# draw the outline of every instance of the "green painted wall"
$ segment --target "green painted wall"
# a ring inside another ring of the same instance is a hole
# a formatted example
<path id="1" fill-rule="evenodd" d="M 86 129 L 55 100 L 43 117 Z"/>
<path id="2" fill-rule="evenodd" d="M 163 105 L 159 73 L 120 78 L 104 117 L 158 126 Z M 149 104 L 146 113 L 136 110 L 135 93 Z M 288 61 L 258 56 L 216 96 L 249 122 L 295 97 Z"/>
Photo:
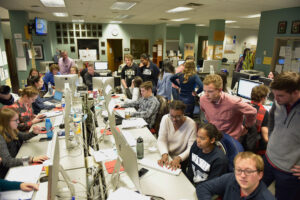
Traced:
<path id="1" fill-rule="evenodd" d="M 154 32 L 154 42 L 158 40 L 162 40 L 163 42 L 163 59 L 167 58 L 166 51 L 166 42 L 167 28 L 166 24 L 157 24 L 159 25 L 155 25 Z"/>
<path id="2" fill-rule="evenodd" d="M 180 27 L 172 27 L 168 26 L 167 29 L 166 39 L 169 40 L 179 40 L 180 31 Z"/>
<path id="3" fill-rule="evenodd" d="M 182 24 L 180 27 L 180 32 L 179 43 L 180 51 L 183 55 L 184 51 L 184 43 L 195 43 L 195 38 L 196 28 L 195 24 Z M 196 49 L 196 44 L 195 47 Z M 184 58 L 184 55 L 183 56 Z"/>
<path id="4" fill-rule="evenodd" d="M 11 30 L 12 39 L 14 55 L 18 55 L 17 53 L 15 40 L 13 36 L 17 33 L 18 34 L 22 34 L 22 40 L 23 42 L 27 42 L 28 45 L 30 41 L 27 41 L 25 38 L 24 26 L 29 22 L 28 15 L 29 14 L 25 11 L 14 11 L 10 10 L 9 13 L 10 24 Z M 27 66 L 27 70 L 25 71 L 18 71 L 18 75 L 19 83 L 20 88 L 24 87 L 27 78 L 30 70 L 32 66 L 31 63 L 31 61 L 29 61 L 29 63 Z M 25 47 L 24 49 L 24 53 L 26 53 L 25 51 Z M 15 59 L 16 61 L 16 56 Z"/>
<path id="5" fill-rule="evenodd" d="M 225 31 L 225 20 L 223 19 L 213 19 L 215 20 L 210 20 L 209 24 L 208 37 L 208 45 L 223 45 L 223 41 L 215 41 L 214 38 L 214 32 L 217 31 Z"/>
<path id="6" fill-rule="evenodd" d="M 300 34 L 291 34 L 291 29 L 292 21 L 296 20 L 300 20 L 300 7 L 294 7 L 296 8 L 291 8 L 275 10 L 262 12 L 261 15 L 259 29 L 256 56 L 256 58 L 261 58 L 261 61 L 263 61 L 264 56 L 271 57 L 273 56 L 273 51 L 275 39 L 277 37 L 299 37 Z M 280 21 L 287 21 L 287 25 L 286 34 L 277 34 L 278 22 Z M 261 71 L 264 71 L 265 75 L 269 74 L 270 69 L 270 65 L 259 64 L 255 64 L 254 68 Z M 266 51 L 266 55 L 264 55 L 264 51 Z"/>
<path id="7" fill-rule="evenodd" d="M 4 36 L 1 22 L 0 24 L 0 42 L 1 54 L 0 56 L 2 56 L 2 51 L 5 51 L 5 46 L 4 39 L 3 35 Z M 4 71 L 5 70 L 7 69 L 8 71 L 8 66 L 7 64 L 3 66 L 0 66 L 1 69 L 2 67 Z M 3 80 L 1 81 L 1 85 L 5 84 L 6 82 L 7 81 Z M 0 20 L 1 21 L 1 18 Z"/>

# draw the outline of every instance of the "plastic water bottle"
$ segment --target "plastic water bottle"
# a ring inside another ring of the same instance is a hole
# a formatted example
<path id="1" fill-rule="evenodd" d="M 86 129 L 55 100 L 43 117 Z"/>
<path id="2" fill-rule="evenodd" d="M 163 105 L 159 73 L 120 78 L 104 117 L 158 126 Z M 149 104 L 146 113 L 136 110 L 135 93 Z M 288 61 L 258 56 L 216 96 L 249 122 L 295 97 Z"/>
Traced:
<path id="1" fill-rule="evenodd" d="M 137 153 L 137 158 L 139 159 L 143 159 L 144 155 L 144 151 L 143 138 L 139 137 L 138 139 L 137 137 L 137 143 L 136 147 Z"/>
<path id="2" fill-rule="evenodd" d="M 47 133 L 47 137 L 48 139 L 52 139 L 53 133 L 52 128 L 52 124 L 50 120 L 50 118 L 46 118 L 45 126 L 46 128 Z"/>
<path id="3" fill-rule="evenodd" d="M 53 95 L 53 91 L 52 86 L 50 82 L 48 82 L 48 91 L 50 95 Z"/>

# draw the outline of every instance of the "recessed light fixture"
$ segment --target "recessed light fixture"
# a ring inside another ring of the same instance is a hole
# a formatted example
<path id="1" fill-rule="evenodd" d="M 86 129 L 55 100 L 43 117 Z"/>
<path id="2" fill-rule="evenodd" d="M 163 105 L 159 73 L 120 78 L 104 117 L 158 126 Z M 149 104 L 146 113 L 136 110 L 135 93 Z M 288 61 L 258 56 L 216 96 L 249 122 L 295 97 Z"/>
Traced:
<path id="1" fill-rule="evenodd" d="M 132 8 L 132 7 L 136 5 L 136 3 L 134 2 L 115 2 L 110 8 L 110 9 L 115 10 L 128 10 Z"/>
<path id="2" fill-rule="evenodd" d="M 205 26 L 205 24 L 198 24 L 195 26 Z"/>
<path id="3" fill-rule="evenodd" d="M 236 23 L 237 21 L 230 20 L 226 20 L 225 23 L 228 24 L 232 23 Z"/>
<path id="4" fill-rule="evenodd" d="M 83 23 L 84 21 L 84 19 L 75 19 L 73 20 L 72 21 L 72 22 L 77 23 Z"/>
<path id="5" fill-rule="evenodd" d="M 242 16 L 240 17 L 242 18 L 257 18 L 261 17 L 261 14 L 252 14 L 254 15 Z"/>
<path id="6" fill-rule="evenodd" d="M 64 0 L 40 0 L 42 4 L 46 7 L 65 7 L 65 3 Z"/>
<path id="7" fill-rule="evenodd" d="M 110 23 L 115 24 L 119 24 L 123 22 L 121 21 L 110 21 Z"/>
<path id="8" fill-rule="evenodd" d="M 132 17 L 132 15 L 122 14 L 117 16 L 116 15 L 115 19 L 127 19 L 131 17 Z"/>
<path id="9" fill-rule="evenodd" d="M 53 15 L 57 17 L 67 17 L 68 15 L 68 13 L 58 12 L 54 12 Z"/>
<path id="10" fill-rule="evenodd" d="M 183 12 L 193 10 L 193 8 L 187 7 L 178 7 L 165 11 L 168 13 L 172 13 Z"/>
<path id="11" fill-rule="evenodd" d="M 179 18 L 177 19 L 171 19 L 170 21 L 178 22 L 183 21 L 189 20 L 191 18 Z"/>

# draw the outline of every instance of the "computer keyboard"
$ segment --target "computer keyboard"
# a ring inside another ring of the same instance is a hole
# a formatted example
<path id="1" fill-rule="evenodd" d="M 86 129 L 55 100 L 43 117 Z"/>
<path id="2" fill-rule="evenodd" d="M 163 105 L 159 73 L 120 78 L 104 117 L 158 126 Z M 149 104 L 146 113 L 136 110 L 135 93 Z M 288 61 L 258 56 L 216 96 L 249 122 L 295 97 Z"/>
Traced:
<path id="1" fill-rule="evenodd" d="M 177 176 L 181 173 L 181 169 L 172 170 L 170 167 L 170 169 L 165 166 L 161 167 L 162 166 L 158 165 L 157 160 L 155 161 L 149 159 L 143 158 L 145 159 L 138 160 L 138 163 L 146 167 L 156 170 L 166 173 Z"/>

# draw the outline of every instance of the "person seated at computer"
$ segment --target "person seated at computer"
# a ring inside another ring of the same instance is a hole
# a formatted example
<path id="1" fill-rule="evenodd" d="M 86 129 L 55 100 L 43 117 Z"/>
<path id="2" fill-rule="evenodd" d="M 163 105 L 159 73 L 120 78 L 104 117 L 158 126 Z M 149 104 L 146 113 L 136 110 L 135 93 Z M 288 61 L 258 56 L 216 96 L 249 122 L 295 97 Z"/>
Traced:
<path id="1" fill-rule="evenodd" d="M 268 78 L 273 80 L 273 79 L 279 75 L 280 74 L 276 71 L 270 71 L 269 75 L 268 73 Z"/>
<path id="2" fill-rule="evenodd" d="M 157 83 L 158 82 L 159 70 L 157 66 L 157 65 L 150 61 L 150 59 L 148 55 L 144 53 L 140 56 L 140 62 L 141 62 L 137 71 L 137 75 L 141 77 L 143 80 L 143 82 L 150 81 L 152 82 L 153 88 L 153 94 L 156 95 Z"/>
<path id="3" fill-rule="evenodd" d="M 204 94 L 200 98 L 200 108 L 204 113 L 207 121 L 215 125 L 219 131 L 224 132 L 237 140 L 239 139 L 241 135 L 247 133 L 247 129 L 254 125 L 256 120 L 256 109 L 247 103 L 243 102 L 242 98 L 235 97 L 226 93 L 222 92 L 223 86 L 223 82 L 221 77 L 216 74 L 211 75 L 207 75 L 203 81 L 204 87 Z M 245 126 L 242 124 L 245 118 Z"/>
<path id="4" fill-rule="evenodd" d="M 32 103 L 35 102 L 36 98 L 37 98 L 39 93 L 37 89 L 32 86 L 28 86 L 28 87 L 19 90 L 20 98 L 13 104 L 9 106 L 5 106 L 5 108 L 11 108 L 15 110 L 19 115 L 19 119 L 20 123 L 18 123 L 18 127 L 19 131 L 28 132 L 32 125 L 40 122 L 43 121 L 44 115 L 37 115 L 37 116 L 33 114 Z"/>
<path id="5" fill-rule="evenodd" d="M 55 84 L 54 79 L 54 75 L 60 75 L 59 68 L 57 64 L 52 64 L 50 67 L 50 71 L 46 73 L 44 77 L 43 76 L 43 80 L 45 85 L 46 90 L 48 90 L 48 84 L 50 81 L 50 83 L 54 89 Z"/>
<path id="6" fill-rule="evenodd" d="M 169 105 L 169 114 L 163 116 L 161 121 L 160 126 L 157 143 L 159 151 L 162 156 L 160 160 L 158 160 L 158 164 L 162 166 L 164 165 L 169 166 L 174 169 L 181 168 L 185 172 L 188 162 L 188 158 L 191 147 L 194 142 L 196 138 L 196 130 L 197 132 L 196 123 L 192 119 L 187 116 L 184 116 L 184 113 L 186 106 L 183 102 L 178 100 L 173 100 Z M 170 163 L 169 156 L 171 156 L 173 160 Z"/>
<path id="7" fill-rule="evenodd" d="M 188 179 L 196 186 L 200 183 L 220 176 L 226 173 L 228 169 L 228 160 L 224 153 L 220 148 L 216 146 L 216 142 L 222 139 L 223 135 L 213 124 L 207 123 L 200 127 L 198 130 L 196 138 L 197 138 L 191 148 L 188 160 L 189 162 L 188 166 L 187 175 Z"/>
<path id="8" fill-rule="evenodd" d="M 88 88 L 88 90 L 93 90 L 93 80 L 92 82 L 93 77 L 100 77 L 100 74 L 96 72 L 95 72 L 94 68 L 94 64 L 90 63 L 88 66 L 87 71 L 84 76 L 85 83 Z"/>
<path id="9" fill-rule="evenodd" d="M 148 123 L 149 128 L 153 128 L 160 104 L 156 97 L 153 95 L 152 90 L 152 82 L 150 81 L 146 81 L 141 84 L 140 88 L 142 97 L 136 101 L 131 102 L 127 103 L 126 102 L 122 105 L 116 105 L 117 108 L 122 107 L 133 107 L 138 108 L 136 112 L 131 113 L 129 114 L 133 117 L 142 118 Z"/>
<path id="10" fill-rule="evenodd" d="M 122 86 L 123 86 L 125 90 L 131 90 L 129 89 L 135 76 L 137 75 L 137 71 L 138 67 L 133 61 L 133 56 L 129 54 L 128 54 L 123 57 L 125 57 L 125 61 L 126 65 L 122 68 L 121 75 L 121 80 Z"/>
<path id="11" fill-rule="evenodd" d="M 4 179 L 0 179 L 0 192 L 14 190 L 21 190 L 26 192 L 34 190 L 38 190 L 39 189 L 39 185 L 38 184 L 30 183 L 21 182 L 15 181 L 9 181 Z M 2 159 L 0 156 L 0 164 L 2 160 Z"/>
<path id="12" fill-rule="evenodd" d="M 248 130 L 249 134 L 251 132 L 253 128 L 256 128 L 253 133 L 254 138 L 252 139 L 248 138 L 248 133 L 246 136 L 245 134 L 244 142 L 242 143 L 244 146 L 248 144 L 246 140 L 251 140 L 252 145 L 248 147 L 252 149 L 250 149 L 244 148 L 250 151 L 252 151 L 260 155 L 264 155 L 266 150 L 268 139 L 268 126 L 269 114 L 268 112 L 263 105 L 265 104 L 267 97 L 269 93 L 269 88 L 262 84 L 258 86 L 257 86 L 252 89 L 251 96 L 251 104 L 257 111 L 256 122 L 256 126 Z M 258 134 L 259 138 L 256 138 Z M 251 136 L 249 135 L 249 137 L 253 137 Z"/>
<path id="13" fill-rule="evenodd" d="M 239 60 L 236 65 L 235 71 L 240 72 L 240 70 L 245 69 L 247 69 L 247 58 L 249 63 L 250 61 L 250 50 L 249 48 L 245 48 L 243 54 L 239 59 Z"/>
<path id="14" fill-rule="evenodd" d="M 43 102 L 47 101 L 47 98 L 42 98 L 39 93 L 33 104 L 32 102 L 33 113 L 36 114 L 40 113 L 41 110 L 50 110 L 56 107 L 55 105 L 47 105 Z M 36 90 L 40 92 L 40 91 L 44 84 L 43 80 L 41 76 L 34 76 L 36 77 L 32 77 L 29 81 L 29 86 L 31 86 L 35 88 Z"/>
<path id="15" fill-rule="evenodd" d="M 36 76 L 40 76 L 40 74 L 38 70 L 34 68 L 31 68 L 29 74 L 29 75 L 27 79 L 27 85 L 29 85 L 29 82 L 32 77 Z"/>
<path id="16" fill-rule="evenodd" d="M 72 66 L 70 70 L 70 74 L 77 74 L 78 76 L 78 80 L 77 78 L 76 82 L 77 87 L 78 85 L 82 85 L 83 83 L 83 79 L 80 74 L 78 68 L 76 66 Z"/>
<path id="17" fill-rule="evenodd" d="M 0 88 L 0 107 L 1 109 L 2 105 L 12 105 L 14 102 L 14 98 L 12 94 L 10 92 L 10 87 L 6 85 L 1 85 Z"/>
<path id="18" fill-rule="evenodd" d="M 76 65 L 73 59 L 69 58 L 68 56 L 68 52 L 66 51 L 62 51 L 61 54 L 61 58 L 59 58 L 58 62 L 59 70 L 62 75 L 66 74 L 70 74 L 70 69 L 71 67 Z"/>
<path id="19" fill-rule="evenodd" d="M 129 98 L 125 100 L 127 101 L 125 102 L 137 101 L 141 96 L 140 87 L 143 82 L 142 78 L 138 76 L 135 76 L 133 80 L 132 81 L 129 93 L 129 95 L 127 91 L 126 92 L 126 96 Z"/>
<path id="20" fill-rule="evenodd" d="M 157 88 L 157 95 L 163 96 L 167 101 L 171 101 L 172 89 L 172 84 L 170 80 L 170 79 L 173 75 L 175 71 L 174 67 L 171 62 L 172 61 L 166 60 L 164 60 L 163 63 L 161 71 L 159 76 Z"/>
<path id="21" fill-rule="evenodd" d="M 262 180 L 264 168 L 264 164 L 263 160 L 260 156 L 255 154 L 251 152 L 241 152 L 234 158 L 234 173 L 229 173 L 225 174 L 220 177 L 209 180 L 198 185 L 196 189 L 198 200 L 211 200 L 213 195 L 217 195 L 222 196 L 222 200 L 238 200 L 242 199 L 261 200 L 275 200 L 275 198 L 268 189 Z"/>
<path id="22" fill-rule="evenodd" d="M 187 106 L 185 112 L 186 115 L 192 118 L 195 105 L 195 99 L 196 93 L 199 94 L 203 90 L 203 86 L 202 82 L 196 72 L 196 67 L 194 61 L 190 60 L 189 60 L 185 62 L 185 66 L 183 72 L 184 73 L 179 73 L 174 75 L 170 78 L 171 82 L 180 88 L 180 90 L 179 99 L 184 102 Z M 195 91 L 196 86 L 198 88 L 196 92 Z M 177 79 L 179 79 L 179 83 L 178 84 Z"/>
<path id="23" fill-rule="evenodd" d="M 19 132 L 18 128 L 19 122 L 19 114 L 12 109 L 8 108 L 4 108 L 0 110 L 0 147 L 1 145 L 0 152 L 0 157 L 2 158 L 2 162 L 0 165 L 0 178 L 4 177 L 10 167 L 13 167 L 23 165 L 23 158 L 15 158 L 23 142 L 32 138 L 41 133 L 41 127 L 37 126 L 33 126 L 33 131 L 29 133 Z M 29 163 L 38 162 L 43 162 L 49 158 L 46 156 L 29 156 Z"/>

